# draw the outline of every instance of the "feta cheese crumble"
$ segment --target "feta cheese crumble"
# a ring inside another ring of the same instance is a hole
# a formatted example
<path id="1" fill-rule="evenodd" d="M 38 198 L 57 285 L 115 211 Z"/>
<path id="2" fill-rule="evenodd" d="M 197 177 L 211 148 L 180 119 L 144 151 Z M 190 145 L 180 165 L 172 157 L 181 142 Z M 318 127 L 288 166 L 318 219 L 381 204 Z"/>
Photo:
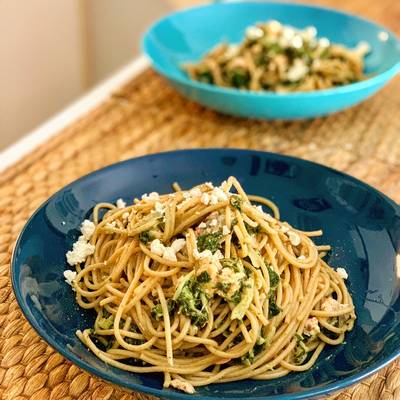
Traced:
<path id="1" fill-rule="evenodd" d="M 158 201 L 160 198 L 158 193 L 156 192 L 152 192 L 149 194 L 146 193 L 142 195 L 142 200 L 146 201 L 144 202 Z"/>
<path id="2" fill-rule="evenodd" d="M 120 208 L 121 209 L 126 207 L 126 203 L 122 198 L 118 198 L 120 199 L 117 199 L 116 204 L 117 208 Z"/>
<path id="3" fill-rule="evenodd" d="M 320 334 L 320 327 L 318 321 L 319 320 L 315 317 L 314 317 L 307 319 L 307 320 L 304 327 L 304 333 L 305 333 L 310 336 L 316 336 L 319 332 Z"/>
<path id="4" fill-rule="evenodd" d="M 193 385 L 186 381 L 177 378 L 172 380 L 171 379 L 170 385 L 174 388 L 185 392 L 189 394 L 194 394 L 195 392 Z"/>
<path id="5" fill-rule="evenodd" d="M 222 234 L 224 235 L 228 235 L 230 232 L 229 228 L 225 225 L 222 227 Z"/>
<path id="6" fill-rule="evenodd" d="M 80 230 L 82 234 L 86 240 L 90 240 L 95 230 L 95 224 L 91 221 L 87 219 L 86 219 L 82 222 Z"/>
<path id="7" fill-rule="evenodd" d="M 175 239 L 169 247 L 165 246 L 159 239 L 156 239 L 151 242 L 150 247 L 151 252 L 165 259 L 172 261 L 177 261 L 176 254 L 186 246 L 186 240 L 181 238 L 182 239 Z"/>
<path id="8" fill-rule="evenodd" d="M 346 270 L 346 269 L 340 267 L 336 269 L 336 271 L 341 278 L 344 279 L 348 279 L 348 274 Z"/>
<path id="9" fill-rule="evenodd" d="M 75 280 L 76 276 L 77 276 L 77 272 L 75 271 L 69 270 L 65 270 L 63 274 L 65 279 L 65 282 L 72 286 L 72 281 Z"/>
<path id="10" fill-rule="evenodd" d="M 73 266 L 77 264 L 81 263 L 85 261 L 87 257 L 93 254 L 95 250 L 95 246 L 89 243 L 82 234 L 78 239 L 73 245 L 72 250 L 67 252 L 66 255 L 67 261 L 69 265 Z"/>
<path id="11" fill-rule="evenodd" d="M 307 66 L 302 59 L 295 59 L 293 64 L 288 70 L 286 74 L 287 81 L 294 82 L 300 81 L 303 78 L 305 77 L 309 70 Z"/>

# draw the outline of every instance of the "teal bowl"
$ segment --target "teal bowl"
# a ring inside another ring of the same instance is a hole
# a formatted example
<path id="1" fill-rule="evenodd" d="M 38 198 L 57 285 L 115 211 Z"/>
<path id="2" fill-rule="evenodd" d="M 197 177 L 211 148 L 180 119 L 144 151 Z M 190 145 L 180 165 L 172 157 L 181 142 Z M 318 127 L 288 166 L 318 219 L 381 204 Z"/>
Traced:
<path id="1" fill-rule="evenodd" d="M 192 100 L 221 112 L 238 116 L 265 119 L 283 119 L 287 120 L 311 118 L 334 113 L 359 103 L 371 96 L 389 82 L 400 70 L 400 41 L 396 36 L 385 28 L 367 20 L 331 9 L 300 4 L 269 2 L 229 2 L 211 4 L 174 13 L 158 21 L 145 33 L 142 44 L 143 49 L 157 71 L 169 80 L 172 85 L 183 95 Z M 198 60 L 213 47 L 222 41 L 237 43 L 241 41 L 246 27 L 260 21 L 265 21 L 272 19 L 300 28 L 312 25 L 317 28 L 319 36 L 327 37 L 332 42 L 354 47 L 361 41 L 367 41 L 373 50 L 366 58 L 365 73 L 371 76 L 368 80 L 331 89 L 301 93 L 279 94 L 267 91 L 256 92 L 220 87 L 191 80 L 181 68 L 183 63 Z"/>

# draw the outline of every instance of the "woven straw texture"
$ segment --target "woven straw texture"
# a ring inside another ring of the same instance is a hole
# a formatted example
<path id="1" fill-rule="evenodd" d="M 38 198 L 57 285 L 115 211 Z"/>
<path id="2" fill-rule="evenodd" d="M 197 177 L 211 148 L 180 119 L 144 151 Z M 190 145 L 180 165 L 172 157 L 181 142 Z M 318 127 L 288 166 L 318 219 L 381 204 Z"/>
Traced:
<path id="1" fill-rule="evenodd" d="M 11 253 L 17 236 L 29 216 L 40 204 L 61 187 L 83 175 L 109 164 L 132 157 L 166 150 L 209 146 L 260 149 L 306 158 L 347 172 L 371 184 L 400 202 L 400 79 L 396 79 L 378 95 L 353 109 L 325 118 L 299 122 L 265 122 L 245 120 L 217 114 L 182 98 L 162 79 L 149 69 L 122 88 L 103 104 L 27 156 L 0 176 L 0 398 L 5 400 L 90 399 L 149 399 L 150 397 L 126 392 L 87 374 L 67 361 L 40 339 L 23 317 L 14 297 L 9 277 Z M 331 399 L 379 399 L 383 400 L 400 399 L 400 362 L 396 361 L 373 377 L 346 391 L 334 395 Z M 376 19 L 394 30 L 400 30 L 400 0 L 347 0 L 340 3 L 345 9 Z M 324 3 L 333 5 L 333 0 Z"/>

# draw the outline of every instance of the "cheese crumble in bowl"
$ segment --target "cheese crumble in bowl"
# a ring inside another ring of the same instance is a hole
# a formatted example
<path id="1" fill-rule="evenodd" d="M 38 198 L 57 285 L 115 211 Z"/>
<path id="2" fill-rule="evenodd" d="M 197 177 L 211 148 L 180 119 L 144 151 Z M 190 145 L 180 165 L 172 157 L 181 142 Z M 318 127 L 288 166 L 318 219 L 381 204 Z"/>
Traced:
<path id="1" fill-rule="evenodd" d="M 241 116 L 268 119 L 301 119 L 330 114 L 359 103 L 379 90 L 400 71 L 400 43 L 397 37 L 385 28 L 365 19 L 331 9 L 300 4 L 246 1 L 212 4 L 176 12 L 155 23 L 144 36 L 143 48 L 156 70 L 168 79 L 177 90 L 189 98 L 223 113 Z"/>

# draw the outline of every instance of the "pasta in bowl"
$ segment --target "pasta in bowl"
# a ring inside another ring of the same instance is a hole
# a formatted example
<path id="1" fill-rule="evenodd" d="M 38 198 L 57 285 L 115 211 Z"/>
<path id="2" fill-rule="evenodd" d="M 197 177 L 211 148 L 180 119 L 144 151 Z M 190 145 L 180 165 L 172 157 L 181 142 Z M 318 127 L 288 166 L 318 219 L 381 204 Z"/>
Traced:
<path id="1" fill-rule="evenodd" d="M 163 372 L 165 385 L 193 394 L 197 386 L 247 379 L 272 379 L 311 368 L 326 345 L 343 344 L 346 332 L 352 330 L 356 316 L 352 299 L 344 283 L 348 272 L 343 268 L 332 269 L 323 259 L 330 245 L 315 245 L 311 238 L 322 235 L 322 231 L 301 231 L 280 220 L 279 209 L 274 203 L 264 197 L 248 195 L 235 177 L 230 177 L 218 187 L 206 182 L 185 191 L 174 183 L 175 193 L 160 195 L 155 192 L 144 195 L 129 205 L 120 200 L 116 204 L 100 203 L 94 207 L 93 221 L 85 220 L 80 228 L 82 234 L 67 255 L 67 262 L 76 269 L 65 271 L 64 275 L 75 291 L 77 303 L 83 308 L 95 310 L 97 316 L 93 327 L 77 331 L 78 338 L 101 360 L 114 367 L 137 373 Z"/>
<path id="2" fill-rule="evenodd" d="M 223 87 L 230 87 L 255 91 L 268 90 L 281 93 L 288 92 L 300 92 L 327 89 L 360 81 L 364 79 L 364 57 L 370 50 L 369 44 L 361 41 L 354 50 L 338 44 L 331 44 L 326 37 L 318 38 L 316 29 L 313 25 L 301 30 L 287 25 L 282 25 L 279 21 L 273 20 L 247 27 L 244 40 L 238 44 L 220 43 L 210 51 L 198 62 L 184 64 L 183 68 L 193 80 Z"/>

